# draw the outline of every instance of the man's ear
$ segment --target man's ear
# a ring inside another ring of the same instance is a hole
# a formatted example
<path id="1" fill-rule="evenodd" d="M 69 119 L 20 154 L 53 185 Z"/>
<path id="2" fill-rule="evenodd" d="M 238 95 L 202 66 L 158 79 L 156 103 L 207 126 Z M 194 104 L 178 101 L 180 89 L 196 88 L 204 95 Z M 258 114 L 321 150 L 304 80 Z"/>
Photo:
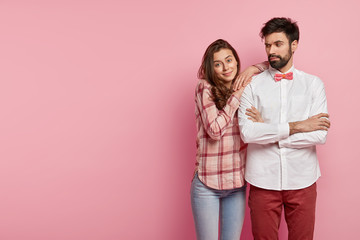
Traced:
<path id="1" fill-rule="evenodd" d="M 296 50 L 298 45 L 298 41 L 296 40 L 294 40 L 291 44 L 291 48 L 293 54 Z"/>

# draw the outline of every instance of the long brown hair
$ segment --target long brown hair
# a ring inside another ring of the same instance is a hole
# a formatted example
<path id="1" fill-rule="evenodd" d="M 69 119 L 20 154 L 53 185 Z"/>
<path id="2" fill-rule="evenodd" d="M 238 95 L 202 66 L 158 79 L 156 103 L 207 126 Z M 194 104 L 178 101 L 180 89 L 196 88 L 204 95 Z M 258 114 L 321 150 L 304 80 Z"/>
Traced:
<path id="1" fill-rule="evenodd" d="M 198 71 L 198 79 L 204 79 L 212 85 L 211 91 L 213 96 L 212 96 L 217 108 L 220 110 L 225 106 L 227 101 L 230 97 L 234 90 L 228 88 L 216 77 L 214 69 L 214 65 L 213 60 L 214 54 L 222 49 L 227 49 L 231 50 L 237 62 L 237 72 L 235 77 L 233 81 L 235 80 L 238 75 L 240 71 L 240 61 L 237 53 L 233 47 L 226 41 L 222 39 L 219 39 L 214 42 L 208 46 L 206 50 L 202 59 L 202 63 Z"/>

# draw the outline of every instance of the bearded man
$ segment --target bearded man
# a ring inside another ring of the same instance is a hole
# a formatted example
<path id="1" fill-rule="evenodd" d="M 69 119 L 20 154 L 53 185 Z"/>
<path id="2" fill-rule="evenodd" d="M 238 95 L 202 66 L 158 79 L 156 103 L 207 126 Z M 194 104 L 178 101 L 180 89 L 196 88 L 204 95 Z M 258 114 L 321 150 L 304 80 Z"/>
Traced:
<path id="1" fill-rule="evenodd" d="M 245 178 L 250 185 L 249 204 L 251 212 L 252 230 L 255 240 L 277 240 L 282 209 L 284 209 L 289 235 L 288 240 L 306 240 L 313 239 L 315 216 L 316 194 L 316 182 L 320 175 L 319 163 L 316 154 L 316 145 L 325 143 L 328 129 L 330 125 L 327 112 L 327 102 L 323 82 L 317 77 L 296 69 L 293 64 L 294 54 L 298 46 L 299 38 L 299 29 L 297 23 L 288 18 L 274 18 L 265 23 L 261 30 L 260 35 L 264 41 L 270 67 L 260 74 L 256 76 L 246 88 L 242 96 L 239 111 L 239 122 L 242 139 L 248 143 Z M 245 111 L 253 107 L 257 108 L 262 118 L 260 122 L 255 121 L 256 115 Z"/>

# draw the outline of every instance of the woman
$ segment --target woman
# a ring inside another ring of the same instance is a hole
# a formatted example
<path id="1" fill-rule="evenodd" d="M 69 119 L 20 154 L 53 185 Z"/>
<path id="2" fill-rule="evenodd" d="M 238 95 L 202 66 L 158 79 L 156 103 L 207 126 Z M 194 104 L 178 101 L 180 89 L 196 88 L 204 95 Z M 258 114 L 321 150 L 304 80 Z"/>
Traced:
<path id="1" fill-rule="evenodd" d="M 220 220 L 220 239 L 225 240 L 239 239 L 241 232 L 244 216 L 246 187 L 244 177 L 246 146 L 241 140 L 238 124 L 237 110 L 239 106 L 241 96 L 247 83 L 247 78 L 260 71 L 257 67 L 252 67 L 239 77 L 240 69 L 240 61 L 235 49 L 225 40 L 219 39 L 211 44 L 207 49 L 203 57 L 201 66 L 198 73 L 199 80 L 196 90 L 195 103 L 196 101 L 197 147 L 196 166 L 194 178 L 191 187 L 191 201 L 197 237 L 198 240 L 207 240 L 218 239 L 219 233 L 219 218 Z M 253 121 L 263 121 L 255 108 L 251 108 L 248 114 Z"/>

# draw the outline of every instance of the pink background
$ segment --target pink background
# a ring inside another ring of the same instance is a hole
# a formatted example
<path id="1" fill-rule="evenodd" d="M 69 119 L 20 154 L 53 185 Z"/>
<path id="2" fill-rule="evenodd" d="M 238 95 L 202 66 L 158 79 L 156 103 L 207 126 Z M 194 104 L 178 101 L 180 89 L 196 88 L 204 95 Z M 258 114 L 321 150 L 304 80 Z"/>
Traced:
<path id="1" fill-rule="evenodd" d="M 301 32 L 299 48 L 295 55 L 296 68 L 320 76 L 325 83 L 332 126 L 326 145 L 318 147 L 318 151 L 323 175 L 318 182 L 317 217 L 315 239 L 357 239 L 360 234 L 358 219 L 359 209 L 359 122 L 359 70 L 360 5 L 357 0 L 249 1 L 170 1 L 166 0 L 140 1 L 91 0 L 85 1 L 3 1 L 0 6 L 0 240 L 65 240 L 169 239 L 173 240 L 196 239 L 189 199 L 189 189 L 194 167 L 195 150 L 194 88 L 197 81 L 196 75 L 205 47 L 218 38 L 225 38 L 237 49 L 244 67 L 265 60 L 265 51 L 258 34 L 263 23 L 275 16 L 289 16 L 298 21 Z M 249 212 L 247 212 L 242 239 L 251 239 Z M 286 239 L 286 228 L 283 221 L 281 229 L 281 239 Z"/>

